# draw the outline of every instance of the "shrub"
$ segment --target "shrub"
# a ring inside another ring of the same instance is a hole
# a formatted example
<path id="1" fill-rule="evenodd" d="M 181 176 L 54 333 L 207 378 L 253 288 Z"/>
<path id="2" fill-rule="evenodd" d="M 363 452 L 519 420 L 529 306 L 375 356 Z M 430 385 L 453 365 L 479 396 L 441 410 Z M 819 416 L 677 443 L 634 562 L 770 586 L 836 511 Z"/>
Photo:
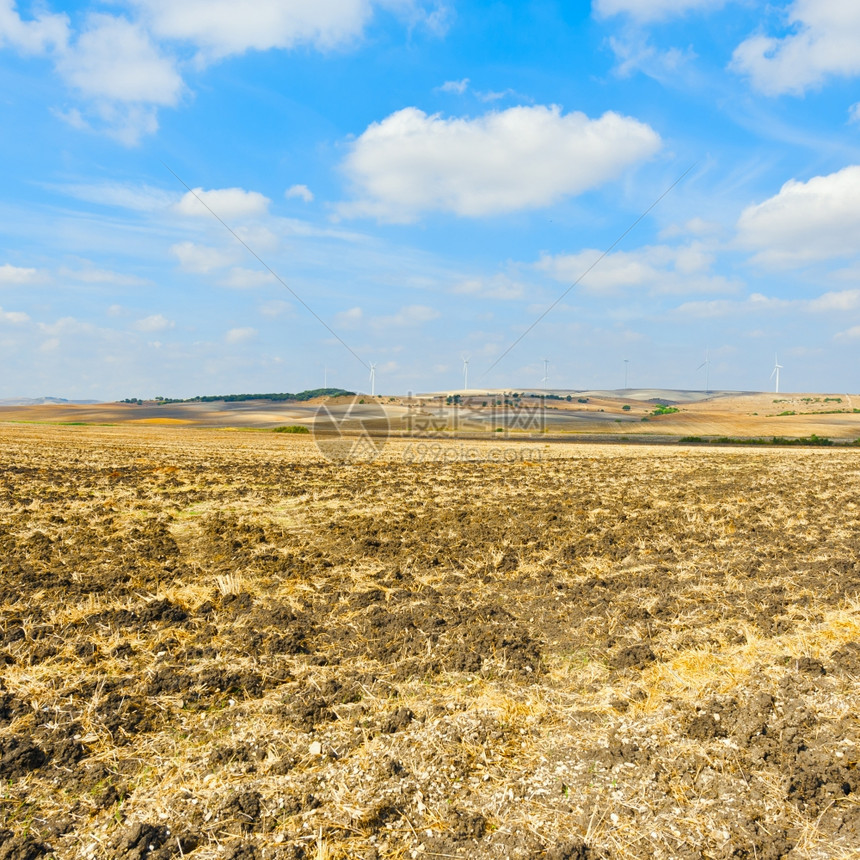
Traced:
<path id="1" fill-rule="evenodd" d="M 287 426 L 281 426 L 274 428 L 273 432 L 278 433 L 303 434 L 310 434 L 310 431 L 308 427 L 301 425 L 291 425 Z"/>
<path id="2" fill-rule="evenodd" d="M 625 411 L 629 411 L 631 410 L 631 406 L 628 404 L 626 404 L 622 406 L 622 410 Z"/>

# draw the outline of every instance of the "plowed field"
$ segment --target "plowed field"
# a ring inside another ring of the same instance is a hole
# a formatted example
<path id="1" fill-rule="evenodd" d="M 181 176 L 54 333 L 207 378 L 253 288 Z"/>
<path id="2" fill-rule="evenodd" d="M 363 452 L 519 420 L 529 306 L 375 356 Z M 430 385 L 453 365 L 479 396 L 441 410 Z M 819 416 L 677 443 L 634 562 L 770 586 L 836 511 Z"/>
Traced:
<path id="1" fill-rule="evenodd" d="M 526 459 L 514 443 L 476 446 L 468 457 L 403 458 L 405 442 L 392 442 L 376 462 L 342 466 L 324 462 L 308 437 L 170 428 L 5 426 L 0 437 L 0 859 L 107 858 L 118 860 L 301 858 L 547 858 L 828 858 L 860 855 L 860 534 L 858 530 L 860 451 L 542 445 Z"/>

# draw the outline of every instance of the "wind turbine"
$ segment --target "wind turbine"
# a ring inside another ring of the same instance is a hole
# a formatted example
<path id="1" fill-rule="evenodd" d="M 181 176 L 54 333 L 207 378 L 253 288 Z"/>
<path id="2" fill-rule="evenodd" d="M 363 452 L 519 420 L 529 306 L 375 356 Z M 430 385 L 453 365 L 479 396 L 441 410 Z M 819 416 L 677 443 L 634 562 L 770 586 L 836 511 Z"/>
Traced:
<path id="1" fill-rule="evenodd" d="M 772 380 L 775 376 L 775 393 L 779 393 L 779 372 L 782 367 L 778 362 L 778 357 L 775 353 L 775 362 L 774 367 L 770 376 Z"/>
<path id="2" fill-rule="evenodd" d="M 543 387 L 545 391 L 546 389 L 549 378 L 548 374 L 549 360 L 545 358 L 543 359 L 544 367 L 544 375 L 542 379 Z"/>
<path id="3" fill-rule="evenodd" d="M 470 359 L 468 356 L 464 355 L 462 358 L 463 362 L 464 380 L 464 391 L 468 390 L 468 367 Z"/>
<path id="4" fill-rule="evenodd" d="M 624 358 L 624 374 L 625 372 L 624 381 L 624 389 L 628 391 L 628 378 L 629 360 Z"/>
<path id="5" fill-rule="evenodd" d="M 705 360 L 697 369 L 697 371 L 700 370 L 704 367 L 706 370 L 706 394 L 709 393 L 709 369 L 710 367 L 709 350 L 706 350 L 706 356 Z"/>
<path id="6" fill-rule="evenodd" d="M 375 385 L 376 367 L 376 363 L 370 363 L 370 376 L 371 392 L 371 396 L 375 396 Z"/>

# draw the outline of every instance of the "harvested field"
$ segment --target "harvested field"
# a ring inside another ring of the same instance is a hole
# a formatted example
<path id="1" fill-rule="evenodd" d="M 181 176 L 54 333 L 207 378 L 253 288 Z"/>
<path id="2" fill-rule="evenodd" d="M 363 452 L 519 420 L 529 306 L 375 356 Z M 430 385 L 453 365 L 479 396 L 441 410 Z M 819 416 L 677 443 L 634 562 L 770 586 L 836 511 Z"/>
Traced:
<path id="1" fill-rule="evenodd" d="M 492 460 L 490 443 L 475 443 L 479 457 L 457 463 L 457 443 L 440 443 L 444 462 L 404 461 L 405 442 L 393 441 L 375 463 L 338 466 L 322 461 L 309 437 L 163 427 L 0 426 L 0 859 L 107 858 L 114 860 L 313 858 L 498 858 L 562 860 L 609 858 L 848 858 L 860 853 L 860 543 L 858 537 L 860 451 L 541 445 L 524 459 L 515 443 L 498 443 L 515 461 Z"/>

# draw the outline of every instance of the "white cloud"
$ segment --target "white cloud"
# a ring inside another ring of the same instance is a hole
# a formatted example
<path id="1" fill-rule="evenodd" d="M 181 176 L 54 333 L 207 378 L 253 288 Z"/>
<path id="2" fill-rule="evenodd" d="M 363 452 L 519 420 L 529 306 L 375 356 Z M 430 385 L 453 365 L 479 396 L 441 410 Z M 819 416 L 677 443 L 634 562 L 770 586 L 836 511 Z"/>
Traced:
<path id="1" fill-rule="evenodd" d="M 837 333 L 833 338 L 837 340 L 855 340 L 860 338 L 860 325 L 854 326 L 844 331 Z"/>
<path id="2" fill-rule="evenodd" d="M 734 70 L 750 77 L 753 87 L 769 96 L 787 93 L 801 94 L 809 88 L 820 86 L 828 76 L 852 77 L 860 74 L 860 52 L 857 47 L 860 40 L 860 5 L 854 0 L 794 0 L 787 12 L 788 34 L 780 38 L 763 35 L 752 36 L 738 46 L 734 53 L 731 66 Z"/>
<path id="3" fill-rule="evenodd" d="M 10 264 L 4 264 L 0 266 L 0 286 L 27 284 L 37 282 L 43 279 L 44 275 L 34 268 L 17 267 Z"/>
<path id="4" fill-rule="evenodd" d="M 848 289 L 850 290 L 828 292 L 809 302 L 809 309 L 816 312 L 843 312 L 856 310 L 860 309 L 860 289 Z"/>
<path id="5" fill-rule="evenodd" d="M 234 262 L 236 258 L 233 253 L 208 246 L 196 244 L 188 241 L 172 245 L 170 249 L 171 254 L 177 258 L 182 268 L 186 271 L 201 274 L 205 274 L 216 269 L 223 268 Z"/>
<path id="6" fill-rule="evenodd" d="M 150 333 L 167 330 L 174 327 L 175 323 L 161 314 L 154 314 L 136 321 L 133 326 L 137 331 Z"/>
<path id="7" fill-rule="evenodd" d="M 860 122 L 860 101 L 851 105 L 848 111 L 849 117 L 849 122 L 856 123 Z"/>
<path id="8" fill-rule="evenodd" d="M 435 309 L 425 305 L 411 305 L 403 307 L 394 315 L 378 317 L 373 320 L 373 326 L 386 329 L 416 326 L 437 319 L 442 315 Z"/>
<path id="9" fill-rule="evenodd" d="M 422 212 L 441 211 L 476 217 L 547 206 L 563 197 L 578 194 L 616 178 L 625 168 L 650 157 L 660 148 L 660 136 L 647 125 L 609 111 L 594 121 L 579 111 L 563 115 L 558 106 L 514 107 L 473 119 L 429 116 L 416 108 L 405 108 L 370 126 L 355 142 L 343 166 L 360 199 L 340 206 L 341 215 L 352 216 L 371 215 L 385 220 L 412 221 Z"/>
<path id="10" fill-rule="evenodd" d="M 309 3 L 302 0 L 133 0 L 155 33 L 162 37 L 189 42 L 198 47 L 206 59 L 215 59 L 242 53 L 248 50 L 288 49 L 301 45 L 309 45 L 321 50 L 330 50 L 354 41 L 359 38 L 372 14 L 372 0 L 315 0 Z"/>
<path id="11" fill-rule="evenodd" d="M 71 317 L 62 317 L 52 323 L 38 323 L 39 330 L 52 337 L 62 335 L 91 335 L 97 332 L 97 328 L 90 323 Z"/>
<path id="12" fill-rule="evenodd" d="M 153 32 L 160 37 L 190 43 L 200 51 L 199 61 L 206 62 L 252 50 L 289 49 L 307 45 L 321 51 L 329 51 L 348 46 L 360 38 L 377 5 L 398 13 L 411 26 L 419 24 L 436 33 L 444 32 L 450 12 L 444 3 L 415 0 L 247 0 L 132 0 Z"/>
<path id="13" fill-rule="evenodd" d="M 799 303 L 791 300 L 769 297 L 759 293 L 753 293 L 748 298 L 741 300 L 712 300 L 687 302 L 679 306 L 675 312 L 681 315 L 702 318 L 712 318 L 761 312 L 773 313 L 797 308 Z"/>
<path id="14" fill-rule="evenodd" d="M 74 270 L 63 267 L 57 273 L 62 277 L 85 283 L 108 284 L 119 286 L 140 286 L 149 283 L 146 279 L 113 271 L 90 267 L 79 270 Z"/>
<path id="15" fill-rule="evenodd" d="M 87 17 L 85 27 L 76 40 L 57 54 L 56 69 L 68 86 L 77 91 L 86 100 L 83 110 L 76 107 L 64 112 L 54 112 L 77 129 L 101 129 L 122 143 L 131 146 L 137 144 L 142 136 L 156 132 L 158 127 L 157 107 L 176 106 L 184 90 L 184 83 L 176 67 L 175 59 L 163 53 L 141 26 L 122 17 L 93 13 Z"/>
<path id="16" fill-rule="evenodd" d="M 6 45 L 26 54 L 42 54 L 50 48 L 61 49 L 66 45 L 69 35 L 69 20 L 67 14 L 51 14 L 43 11 L 38 13 L 32 20 L 25 21 L 18 14 L 14 0 L 0 0 L 0 47 Z"/>
<path id="17" fill-rule="evenodd" d="M 440 92 L 452 93 L 460 95 L 464 94 L 468 87 L 470 80 L 469 78 L 462 78 L 464 79 L 447 81 L 437 88 Z"/>
<path id="18" fill-rule="evenodd" d="M 363 310 L 359 307 L 354 307 L 346 311 L 341 312 L 335 315 L 335 327 L 342 329 L 355 329 L 363 322 Z"/>
<path id="19" fill-rule="evenodd" d="M 694 217 L 686 222 L 682 225 L 674 224 L 662 229 L 659 234 L 660 238 L 672 238 L 685 235 L 704 236 L 719 233 L 722 229 L 720 223 L 708 221 L 699 217 Z"/>
<path id="20" fill-rule="evenodd" d="M 164 209 L 176 202 L 176 195 L 152 186 L 120 183 L 94 183 L 85 184 L 48 185 L 48 187 L 77 199 L 102 205 L 119 207 L 142 212 L 150 212 Z"/>
<path id="21" fill-rule="evenodd" d="M 535 266 L 562 283 L 571 284 L 582 278 L 578 288 L 581 292 L 597 294 L 613 294 L 628 289 L 637 289 L 652 294 L 683 294 L 707 292 L 735 292 L 739 288 L 738 284 L 711 272 L 714 256 L 711 250 L 703 243 L 695 241 L 683 246 L 656 245 L 640 248 L 635 251 L 612 253 L 600 259 L 602 252 L 596 249 L 585 250 L 576 254 L 543 256 Z M 584 273 L 598 260 L 597 265 L 583 277 Z"/>
<path id="22" fill-rule="evenodd" d="M 0 323 L 6 323 L 14 325 L 20 325 L 29 322 L 30 318 L 25 312 L 5 311 L 0 306 Z"/>
<path id="23" fill-rule="evenodd" d="M 249 341 L 255 337 L 257 333 L 257 330 L 251 327 L 241 327 L 237 328 L 234 328 L 228 331 L 225 336 L 226 343 L 237 344 Z"/>
<path id="24" fill-rule="evenodd" d="M 706 318 L 744 314 L 760 311 L 774 312 L 793 311 L 800 313 L 842 313 L 860 309 L 860 289 L 828 292 L 811 299 L 786 299 L 766 296 L 755 292 L 745 299 L 737 300 L 718 300 L 689 302 L 680 306 L 677 311 L 686 315 Z"/>
<path id="25" fill-rule="evenodd" d="M 233 267 L 226 276 L 218 282 L 223 286 L 235 289 L 250 289 L 270 284 L 276 279 L 268 272 L 261 270 L 256 270 L 240 267 Z"/>
<path id="26" fill-rule="evenodd" d="M 690 46 L 684 50 L 672 48 L 663 51 L 656 48 L 647 40 L 637 34 L 623 38 L 610 37 L 609 44 L 618 62 L 614 71 L 620 78 L 628 77 L 635 72 L 641 72 L 659 82 L 671 85 L 675 85 L 683 67 L 697 56 Z"/>
<path id="27" fill-rule="evenodd" d="M 260 312 L 265 316 L 274 318 L 286 313 L 292 309 L 292 305 L 288 302 L 281 300 L 273 300 L 260 306 Z"/>
<path id="28" fill-rule="evenodd" d="M 314 196 L 307 185 L 301 184 L 291 186 L 285 193 L 286 199 L 297 198 L 301 199 L 308 204 L 314 200 Z"/>
<path id="29" fill-rule="evenodd" d="M 743 246 L 756 250 L 754 260 L 764 265 L 781 266 L 852 256 L 857 253 L 857 236 L 860 229 L 860 166 L 850 166 L 832 174 L 814 177 L 806 182 L 791 180 L 784 185 L 777 194 L 761 203 L 747 207 L 738 220 L 738 240 Z"/>
<path id="30" fill-rule="evenodd" d="M 210 210 L 221 218 L 228 219 L 262 216 L 267 214 L 270 200 L 260 193 L 237 188 L 216 189 L 207 191 L 201 188 L 196 188 L 191 192 L 187 192 L 175 206 L 174 211 L 183 216 L 212 218 Z"/>
<path id="31" fill-rule="evenodd" d="M 711 11 L 721 8 L 727 0 L 593 0 L 593 11 L 596 17 L 608 17 L 619 14 L 626 14 L 640 21 L 652 21 L 685 14 L 692 11 Z"/>
<path id="32" fill-rule="evenodd" d="M 68 84 L 77 89 L 86 97 L 111 101 L 154 104 L 164 106 L 171 106 L 177 103 L 182 92 L 183 83 L 172 59 L 163 55 L 142 28 L 126 19 L 102 14 L 91 14 L 88 19 L 86 28 L 58 61 L 58 69 Z"/>
<path id="33" fill-rule="evenodd" d="M 452 292 L 456 294 L 478 296 L 484 298 L 504 300 L 522 299 L 526 292 L 525 285 L 502 274 L 498 274 L 490 277 L 481 277 L 465 278 L 454 285 Z"/>

